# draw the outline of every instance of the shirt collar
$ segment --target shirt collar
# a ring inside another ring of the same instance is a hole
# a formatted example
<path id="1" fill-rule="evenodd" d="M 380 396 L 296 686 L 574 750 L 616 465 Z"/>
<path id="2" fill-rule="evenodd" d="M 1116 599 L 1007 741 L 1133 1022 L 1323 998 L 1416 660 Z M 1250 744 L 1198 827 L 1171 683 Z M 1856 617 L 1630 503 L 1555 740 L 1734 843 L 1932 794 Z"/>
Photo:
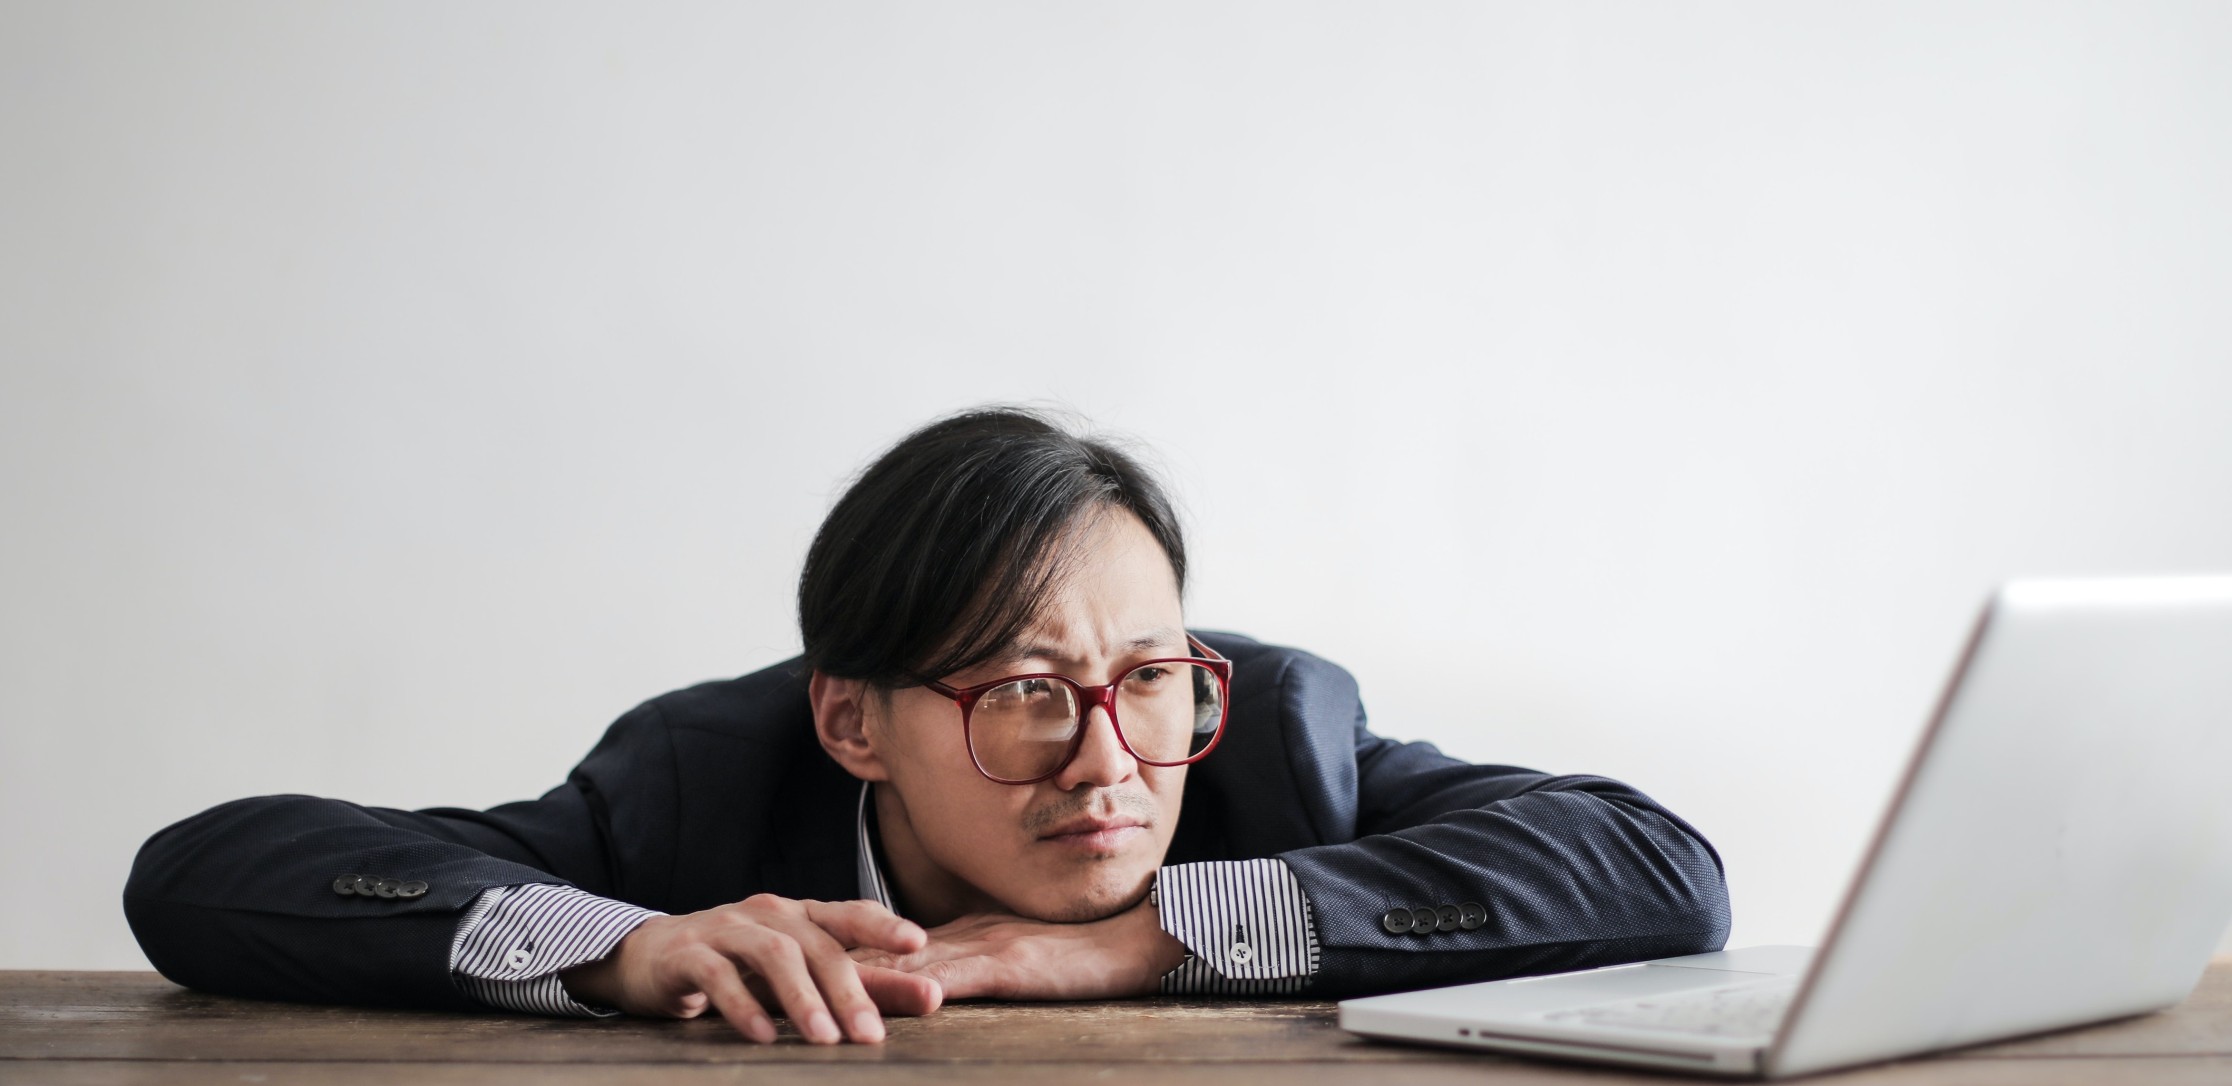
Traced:
<path id="1" fill-rule="evenodd" d="M 857 870 L 860 899 L 876 901 L 888 910 L 896 911 L 887 879 L 877 857 L 869 822 L 872 783 L 863 781 L 856 819 L 856 830 L 858 851 Z"/>

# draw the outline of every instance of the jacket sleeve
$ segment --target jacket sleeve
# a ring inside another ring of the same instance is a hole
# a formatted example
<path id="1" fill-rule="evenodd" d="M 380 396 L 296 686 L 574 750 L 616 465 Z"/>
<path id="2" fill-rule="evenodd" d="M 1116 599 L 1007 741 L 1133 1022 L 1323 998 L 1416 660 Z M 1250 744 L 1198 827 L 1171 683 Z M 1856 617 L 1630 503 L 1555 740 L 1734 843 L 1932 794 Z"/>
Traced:
<path id="1" fill-rule="evenodd" d="M 1354 719 L 1356 839 L 1282 853 L 1310 900 L 1322 957 L 1310 994 L 1330 998 L 1568 970 L 1720 949 L 1730 929 L 1730 914 L 1721 860 L 1699 831 L 1641 792 L 1607 777 L 1556 776 L 1509 766 L 1467 764 L 1445 756 L 1430 744 L 1395 742 L 1370 733 L 1346 672 L 1319 661 L 1292 681 L 1348 684 Z M 1418 923 L 1388 917 L 1395 910 L 1427 910 L 1478 924 Z"/>
<path id="2" fill-rule="evenodd" d="M 539 798 L 480 811 L 457 809 L 393 810 L 301 795 L 264 796 L 227 803 L 163 829 L 137 855 L 123 893 L 126 917 L 146 956 L 169 980 L 208 992 L 265 999 L 459 1009 L 481 1007 L 451 983 L 450 950 L 465 909 L 487 888 L 532 883 L 564 883 L 607 897 L 640 880 L 609 847 L 617 832 L 627 839 L 673 840 L 652 823 L 673 817 L 673 772 L 666 731 L 655 701 L 624 715 L 563 784 Z M 347 874 L 411 885 L 395 897 L 341 892 L 335 883 Z M 614 793 L 630 795 L 628 807 L 616 812 L 605 800 Z"/>

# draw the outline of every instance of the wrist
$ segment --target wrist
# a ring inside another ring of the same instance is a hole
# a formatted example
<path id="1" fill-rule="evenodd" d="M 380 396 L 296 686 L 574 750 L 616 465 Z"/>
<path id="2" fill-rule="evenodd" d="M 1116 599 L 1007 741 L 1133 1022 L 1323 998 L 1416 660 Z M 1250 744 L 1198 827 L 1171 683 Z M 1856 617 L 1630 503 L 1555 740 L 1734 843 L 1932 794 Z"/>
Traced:
<path id="1" fill-rule="evenodd" d="M 561 971 L 558 976 L 569 996 L 577 1001 L 591 1006 L 612 1008 L 633 1013 L 642 1013 L 624 1001 L 625 987 L 621 970 L 623 957 L 631 943 L 636 943 L 646 929 L 672 919 L 662 915 L 654 915 L 636 926 L 614 944 L 605 957 Z"/>
<path id="2" fill-rule="evenodd" d="M 617 949 L 613 955 L 561 971 L 558 976 L 569 997 L 580 1003 L 596 1007 L 618 1007 L 619 1002 L 616 995 Z"/>
<path id="3" fill-rule="evenodd" d="M 1139 937 L 1144 952 L 1146 975 L 1141 994 L 1153 994 L 1159 990 L 1162 977 L 1184 964 L 1191 953 L 1187 946 L 1162 927 L 1158 901 L 1152 895 L 1134 910 L 1140 928 Z"/>

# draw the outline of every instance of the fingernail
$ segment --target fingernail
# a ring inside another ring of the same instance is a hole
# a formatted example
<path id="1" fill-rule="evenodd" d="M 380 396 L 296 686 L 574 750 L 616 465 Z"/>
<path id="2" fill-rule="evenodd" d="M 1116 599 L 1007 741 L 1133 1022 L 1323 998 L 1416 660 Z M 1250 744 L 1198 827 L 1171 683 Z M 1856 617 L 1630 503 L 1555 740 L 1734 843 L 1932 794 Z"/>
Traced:
<path id="1" fill-rule="evenodd" d="M 755 1015 L 748 1020 L 747 1027 L 749 1034 L 755 1042 L 766 1044 L 776 1042 L 778 1032 L 772 1020 L 763 1015 Z"/>
<path id="2" fill-rule="evenodd" d="M 863 1010 L 852 1016 L 853 1036 L 856 1041 L 869 1042 L 880 1041 L 884 1035 L 883 1025 L 879 1016 L 873 1012 Z"/>
<path id="3" fill-rule="evenodd" d="M 828 1013 L 823 1011 L 815 1011 L 808 1018 L 806 1031 L 809 1038 L 821 1043 L 834 1043 L 842 1039 L 837 1027 Z"/>

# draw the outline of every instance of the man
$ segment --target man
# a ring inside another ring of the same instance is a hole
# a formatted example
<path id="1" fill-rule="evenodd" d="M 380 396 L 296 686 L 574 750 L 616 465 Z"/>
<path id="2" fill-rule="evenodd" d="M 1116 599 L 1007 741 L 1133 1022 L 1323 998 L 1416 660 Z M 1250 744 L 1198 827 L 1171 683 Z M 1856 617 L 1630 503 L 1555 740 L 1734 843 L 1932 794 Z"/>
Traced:
<path id="1" fill-rule="evenodd" d="M 814 1043 L 880 1041 L 883 1015 L 927 1014 L 949 998 L 1084 999 L 1170 993 L 1302 993 L 1325 998 L 1718 949 L 1730 923 L 1719 857 L 1693 828 L 1636 790 L 1604 778 L 1471 765 L 1369 733 L 1351 677 L 1323 659 L 1231 635 L 1186 632 L 1180 603 L 1187 562 L 1179 526 L 1161 487 L 1125 453 L 1025 411 L 983 409 L 933 423 L 891 448 L 842 496 L 812 543 L 800 581 L 801 659 L 664 695 L 625 714 L 563 784 L 542 797 L 486 810 L 395 811 L 295 795 L 230 802 L 160 832 L 141 850 L 124 893 L 127 917 L 152 963 L 179 984 L 257 998 L 684 1017 L 715 1010 L 752 1040 L 774 1041 L 778 1013 Z"/>

